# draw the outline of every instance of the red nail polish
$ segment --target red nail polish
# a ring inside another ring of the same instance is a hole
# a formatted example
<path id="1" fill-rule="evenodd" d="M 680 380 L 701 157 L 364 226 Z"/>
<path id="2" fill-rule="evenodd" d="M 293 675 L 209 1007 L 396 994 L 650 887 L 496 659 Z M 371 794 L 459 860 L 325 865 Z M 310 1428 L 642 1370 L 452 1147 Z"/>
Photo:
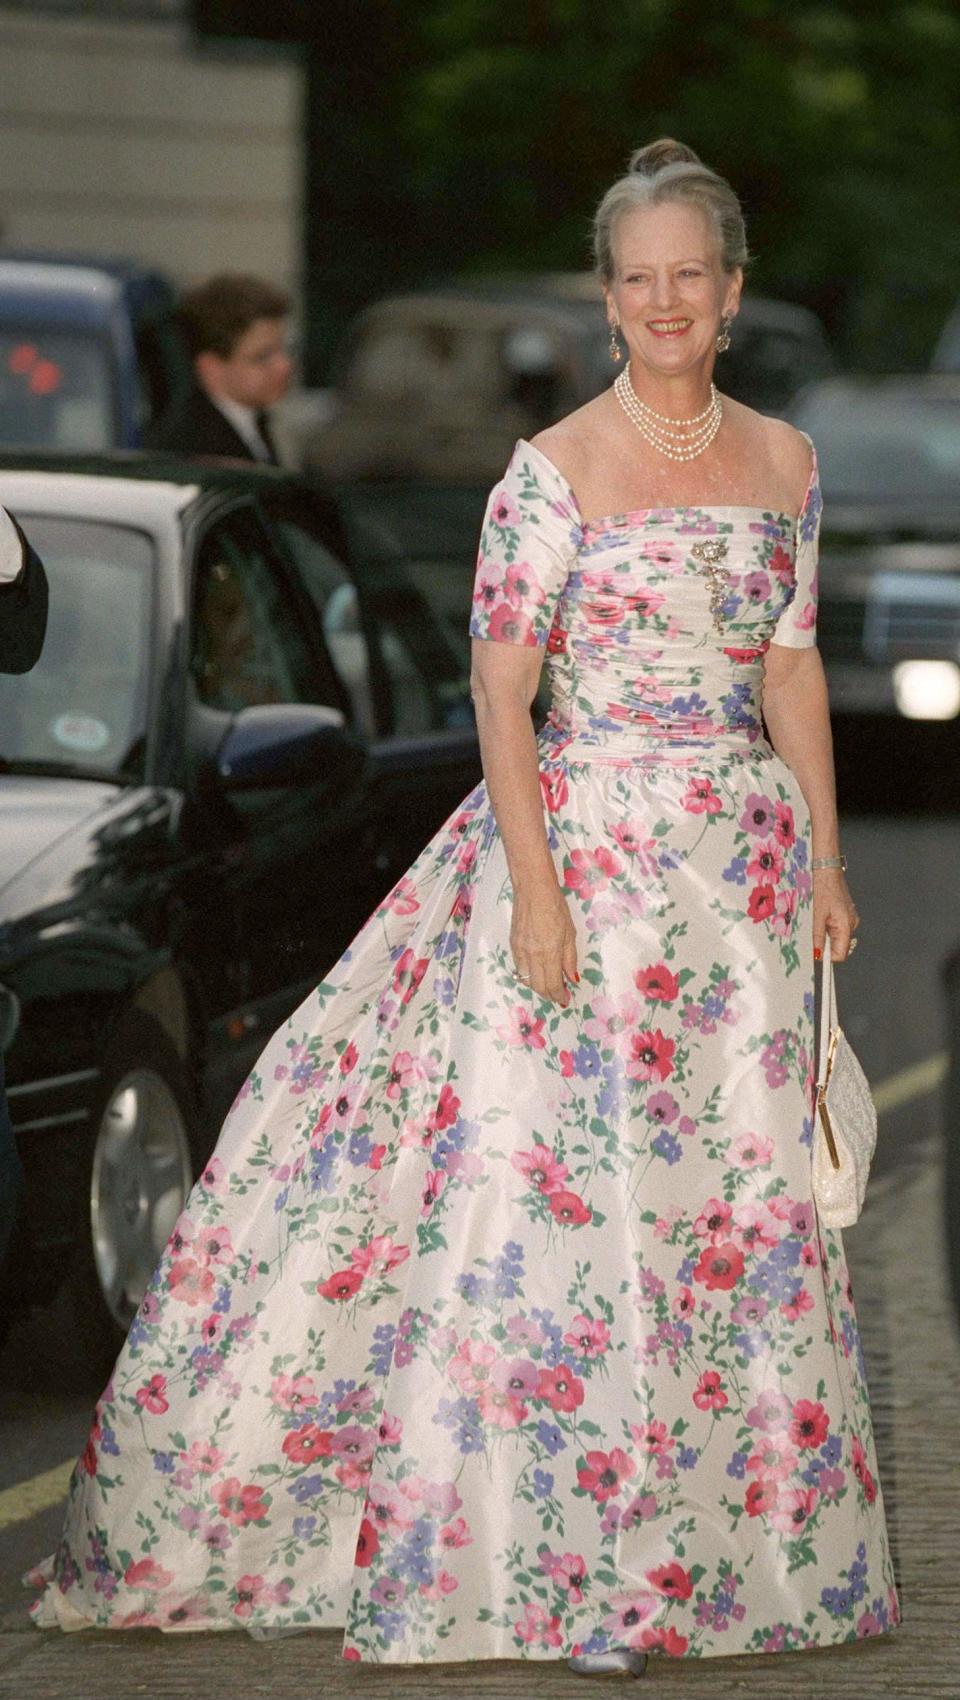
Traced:
<path id="1" fill-rule="evenodd" d="M 814 949 L 814 956 L 815 960 L 820 960 L 822 957 L 822 950 L 816 946 Z"/>

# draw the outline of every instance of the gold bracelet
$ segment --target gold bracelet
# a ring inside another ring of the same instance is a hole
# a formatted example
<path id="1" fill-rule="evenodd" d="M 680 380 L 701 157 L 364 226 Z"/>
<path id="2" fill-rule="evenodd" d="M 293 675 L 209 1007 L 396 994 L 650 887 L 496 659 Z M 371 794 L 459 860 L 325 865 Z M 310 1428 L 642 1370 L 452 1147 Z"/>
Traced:
<path id="1" fill-rule="evenodd" d="M 845 872 L 847 868 L 847 858 L 842 854 L 831 857 L 813 857 L 810 864 L 812 870 L 831 868 L 837 868 Z"/>

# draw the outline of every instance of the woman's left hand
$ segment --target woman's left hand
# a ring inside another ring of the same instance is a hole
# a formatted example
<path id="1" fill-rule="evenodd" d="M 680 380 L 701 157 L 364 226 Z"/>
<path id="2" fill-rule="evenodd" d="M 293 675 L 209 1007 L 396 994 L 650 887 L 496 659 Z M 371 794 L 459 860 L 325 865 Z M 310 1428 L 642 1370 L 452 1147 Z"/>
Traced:
<path id="1" fill-rule="evenodd" d="M 826 933 L 830 933 L 831 957 L 834 962 L 842 962 L 849 956 L 852 939 L 860 918 L 841 869 L 821 869 L 813 871 L 813 931 L 815 956 L 822 955 Z"/>

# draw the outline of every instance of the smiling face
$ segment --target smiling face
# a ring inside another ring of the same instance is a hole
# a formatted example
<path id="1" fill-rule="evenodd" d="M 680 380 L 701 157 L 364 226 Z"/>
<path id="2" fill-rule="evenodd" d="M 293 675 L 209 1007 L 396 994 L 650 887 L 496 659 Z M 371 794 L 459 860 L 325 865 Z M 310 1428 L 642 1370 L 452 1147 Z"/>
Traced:
<path id="1" fill-rule="evenodd" d="M 676 201 L 632 208 L 620 217 L 613 235 L 614 274 L 606 288 L 607 313 L 611 324 L 619 322 L 631 359 L 661 376 L 687 373 L 713 360 L 721 319 L 738 311 L 743 271 L 726 272 L 722 265 L 718 240 L 706 211 L 690 202 Z"/>

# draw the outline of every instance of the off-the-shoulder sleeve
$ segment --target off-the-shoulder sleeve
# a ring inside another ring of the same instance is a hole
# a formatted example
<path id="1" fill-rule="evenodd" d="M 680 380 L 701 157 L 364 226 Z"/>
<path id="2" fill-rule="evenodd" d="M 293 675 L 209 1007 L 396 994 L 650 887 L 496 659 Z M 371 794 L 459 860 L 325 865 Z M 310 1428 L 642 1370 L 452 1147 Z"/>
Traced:
<path id="1" fill-rule="evenodd" d="M 558 470 L 531 445 L 520 441 L 503 477 L 490 494 L 481 533 L 469 630 L 473 637 L 528 646 L 544 646 L 548 639 L 555 607 L 576 559 L 580 538 L 580 518 L 573 492 Z"/>
<path id="2" fill-rule="evenodd" d="M 810 442 L 813 459 L 810 478 L 805 498 L 797 520 L 795 539 L 795 592 L 790 602 L 780 616 L 772 634 L 771 641 L 789 647 L 812 647 L 816 642 L 816 631 L 818 588 L 818 555 L 822 502 L 817 459 L 814 445 Z"/>

